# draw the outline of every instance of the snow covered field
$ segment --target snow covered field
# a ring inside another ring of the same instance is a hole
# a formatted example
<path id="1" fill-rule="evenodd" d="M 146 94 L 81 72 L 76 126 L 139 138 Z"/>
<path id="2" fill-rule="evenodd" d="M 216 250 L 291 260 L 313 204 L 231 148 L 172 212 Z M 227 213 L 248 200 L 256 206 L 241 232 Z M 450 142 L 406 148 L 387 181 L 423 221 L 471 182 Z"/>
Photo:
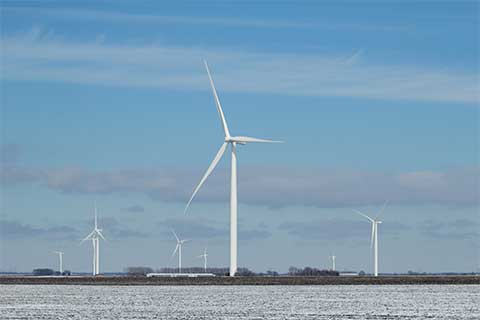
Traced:
<path id="1" fill-rule="evenodd" d="M 252 319 L 430 319 L 480 319 L 480 285 L 428 285 L 338 286 L 126 286 L 26 285 L 0 285 L 0 319 Z"/>

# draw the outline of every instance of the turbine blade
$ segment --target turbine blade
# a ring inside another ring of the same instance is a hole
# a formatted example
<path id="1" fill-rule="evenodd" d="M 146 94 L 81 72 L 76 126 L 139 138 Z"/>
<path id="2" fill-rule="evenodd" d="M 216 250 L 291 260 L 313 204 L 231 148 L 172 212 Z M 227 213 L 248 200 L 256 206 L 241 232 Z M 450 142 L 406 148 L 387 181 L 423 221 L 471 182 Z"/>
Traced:
<path id="1" fill-rule="evenodd" d="M 95 230 L 93 231 L 87 236 L 82 240 L 81 239 L 81 243 L 89 239 L 91 239 L 91 237 L 95 234 Z"/>
<path id="2" fill-rule="evenodd" d="M 173 252 L 171 256 L 172 259 L 175 255 L 179 247 L 179 246 L 178 242 L 177 244 L 174 251 Z"/>
<path id="3" fill-rule="evenodd" d="M 375 222 L 372 222 L 371 236 L 371 240 L 370 247 L 372 250 L 374 241 L 375 227 Z"/>
<path id="4" fill-rule="evenodd" d="M 380 217 L 383 213 L 388 203 L 388 199 L 387 202 L 386 200 L 378 215 L 376 219 L 377 220 L 379 220 Z"/>
<path id="5" fill-rule="evenodd" d="M 171 230 L 175 237 L 177 241 L 177 243 L 181 241 L 180 240 L 177 235 L 173 229 L 171 229 Z"/>
<path id="6" fill-rule="evenodd" d="M 272 140 L 255 138 L 253 137 L 241 136 L 237 136 L 232 138 L 235 142 L 244 143 L 283 143 L 283 141 Z"/>
<path id="7" fill-rule="evenodd" d="M 97 211 L 96 202 L 94 202 L 94 207 L 95 223 L 95 229 L 99 228 L 96 226 L 98 225 L 97 222 Z"/>
<path id="8" fill-rule="evenodd" d="M 215 88 L 213 80 L 211 76 L 209 68 L 207 63 L 204 59 L 204 64 L 207 71 L 210 83 L 214 97 L 216 106 L 221 120 L 223 129 L 226 137 L 230 137 L 230 135 L 225 117 L 219 100 L 217 92 Z"/>
<path id="9" fill-rule="evenodd" d="M 355 209 L 353 209 L 353 211 L 368 219 L 369 220 L 373 223 L 374 221 L 372 218 L 361 212 Z"/>
<path id="10" fill-rule="evenodd" d="M 224 142 L 210 165 L 204 175 L 195 189 L 185 208 L 184 213 L 186 213 L 193 199 L 203 184 L 214 169 L 218 163 L 225 152 L 228 143 Z"/>
<path id="11" fill-rule="evenodd" d="M 98 231 L 96 233 L 105 241 L 107 241 L 100 230 L 96 230 Z"/>

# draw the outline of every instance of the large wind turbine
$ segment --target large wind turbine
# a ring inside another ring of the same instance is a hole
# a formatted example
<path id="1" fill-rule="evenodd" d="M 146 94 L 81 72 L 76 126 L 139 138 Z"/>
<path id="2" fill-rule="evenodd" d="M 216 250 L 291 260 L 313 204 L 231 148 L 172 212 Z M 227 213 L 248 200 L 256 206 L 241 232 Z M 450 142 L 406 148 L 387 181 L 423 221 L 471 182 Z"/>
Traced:
<path id="1" fill-rule="evenodd" d="M 103 229 L 99 229 L 98 227 L 97 218 L 97 209 L 95 204 L 94 212 L 95 210 L 94 228 L 92 232 L 81 241 L 82 242 L 86 241 L 87 240 L 92 240 L 93 252 L 93 269 L 92 273 L 94 276 L 99 274 L 100 273 L 99 262 L 99 251 L 100 237 L 101 239 L 106 240 L 103 235 L 102 233 Z"/>
<path id="2" fill-rule="evenodd" d="M 229 144 L 231 147 L 231 184 L 230 207 L 230 276 L 234 276 L 237 270 L 237 163 L 236 150 L 237 144 L 242 145 L 255 142 L 260 143 L 270 143 L 281 142 L 279 141 L 275 141 L 243 136 L 231 136 L 228 127 L 210 72 L 206 61 L 204 61 L 205 66 L 209 79 L 215 102 L 220 118 L 225 136 L 224 141 L 212 162 L 204 175 L 195 189 L 185 208 L 185 212 L 186 212 L 191 202 L 205 181 L 214 169 L 222 157 Z"/>
<path id="3" fill-rule="evenodd" d="M 63 256 L 64 252 L 58 251 L 53 251 L 53 253 L 58 254 L 59 258 L 59 271 L 61 275 L 63 272 Z"/>
<path id="4" fill-rule="evenodd" d="M 377 216 L 376 218 L 372 218 L 369 216 L 357 210 L 353 210 L 357 213 L 366 218 L 370 221 L 372 225 L 371 234 L 371 250 L 373 246 L 374 252 L 374 276 L 377 277 L 378 275 L 378 225 L 382 223 L 379 219 L 380 216 L 383 212 L 387 204 L 386 202 Z"/>
<path id="5" fill-rule="evenodd" d="M 191 241 L 187 239 L 179 239 L 179 238 L 173 229 L 171 230 L 175 237 L 177 241 L 177 243 L 175 248 L 172 254 L 172 258 L 176 253 L 178 249 L 178 257 L 179 259 L 178 263 L 179 269 L 179 273 L 181 273 L 182 257 L 182 245 L 186 242 Z"/>
<path id="6" fill-rule="evenodd" d="M 206 274 L 207 268 L 207 259 L 208 255 L 207 252 L 207 248 L 204 248 L 204 253 L 201 255 L 197 256 L 197 258 L 203 258 L 204 260 L 204 271 Z"/>

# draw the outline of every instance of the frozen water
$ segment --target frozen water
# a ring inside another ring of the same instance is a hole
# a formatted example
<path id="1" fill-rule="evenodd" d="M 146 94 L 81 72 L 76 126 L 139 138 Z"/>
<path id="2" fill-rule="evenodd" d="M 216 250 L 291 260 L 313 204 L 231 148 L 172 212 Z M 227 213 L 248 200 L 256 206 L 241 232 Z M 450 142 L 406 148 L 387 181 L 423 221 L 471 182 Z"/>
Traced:
<path id="1" fill-rule="evenodd" d="M 480 285 L 428 285 L 338 286 L 110 286 L 0 285 L 0 319 L 183 319 L 305 319 L 480 319 Z"/>

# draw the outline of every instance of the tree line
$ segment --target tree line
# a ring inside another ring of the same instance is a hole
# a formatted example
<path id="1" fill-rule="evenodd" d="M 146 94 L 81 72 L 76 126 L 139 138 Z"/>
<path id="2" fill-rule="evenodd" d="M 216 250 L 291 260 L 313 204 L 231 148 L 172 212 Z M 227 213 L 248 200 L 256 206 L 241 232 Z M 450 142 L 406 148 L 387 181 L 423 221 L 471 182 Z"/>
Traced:
<path id="1" fill-rule="evenodd" d="M 128 267 L 124 270 L 127 274 L 135 276 L 136 275 L 145 275 L 149 273 L 177 273 L 179 272 L 178 268 L 166 267 L 159 268 L 155 270 L 151 267 L 137 266 Z M 229 268 L 216 268 L 212 267 L 205 269 L 201 267 L 186 267 L 181 269 L 182 273 L 211 273 L 220 276 L 229 274 Z M 252 276 L 256 274 L 247 268 L 238 268 L 236 275 L 241 276 Z"/>
<path id="2" fill-rule="evenodd" d="M 32 274 L 36 276 L 58 276 L 62 275 L 63 276 L 67 276 L 71 275 L 71 272 L 67 270 L 61 273 L 58 271 L 54 271 L 53 269 L 45 268 L 38 268 L 33 270 Z"/>
<path id="3" fill-rule="evenodd" d="M 309 267 L 299 268 L 291 266 L 288 273 L 291 276 L 339 276 L 339 272 L 338 271 L 322 269 L 322 270 L 315 268 Z"/>
<path id="4" fill-rule="evenodd" d="M 331 270 L 319 269 L 312 267 L 297 268 L 293 266 L 289 268 L 288 275 L 291 276 L 338 276 L 339 272 Z M 164 267 L 154 270 L 153 268 L 141 266 L 125 267 L 125 271 L 128 275 L 137 276 L 144 276 L 149 273 L 178 273 L 178 268 Z M 229 268 L 209 268 L 205 269 L 200 267 L 187 267 L 182 269 L 182 273 L 211 273 L 218 276 L 224 276 L 229 275 Z M 278 272 L 271 270 L 269 270 L 263 273 L 255 273 L 247 268 L 241 267 L 243 268 L 238 268 L 236 276 L 279 276 Z"/>

